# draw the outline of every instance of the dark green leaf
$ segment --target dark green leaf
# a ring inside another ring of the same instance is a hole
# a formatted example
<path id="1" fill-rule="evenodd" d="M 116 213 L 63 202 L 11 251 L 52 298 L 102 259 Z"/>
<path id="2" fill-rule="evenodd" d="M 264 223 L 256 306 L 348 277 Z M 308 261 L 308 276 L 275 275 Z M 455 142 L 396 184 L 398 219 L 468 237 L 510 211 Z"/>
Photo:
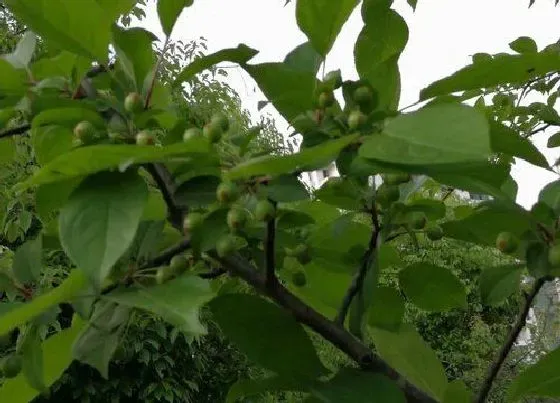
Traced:
<path id="1" fill-rule="evenodd" d="M 506 265 L 487 268 L 482 271 L 479 282 L 480 282 L 480 291 L 483 302 L 488 305 L 497 305 L 519 290 L 521 275 L 523 271 L 523 267 L 516 265 Z"/>
<path id="2" fill-rule="evenodd" d="M 71 195 L 68 201 L 62 209 L 59 217 L 60 239 L 64 250 L 80 269 L 85 271 L 92 282 L 98 285 L 105 279 L 113 265 L 128 248 L 133 240 L 148 197 L 147 183 L 132 170 L 124 174 L 103 172 L 86 178 Z"/>
<path id="3" fill-rule="evenodd" d="M 130 165 L 151 162 L 167 161 L 172 157 L 183 158 L 209 153 L 209 143 L 204 139 L 196 139 L 189 142 L 162 147 L 127 145 L 98 145 L 79 148 L 73 150 L 56 158 L 25 181 L 20 183 L 16 188 L 21 191 L 33 186 L 65 180 L 80 176 L 84 176 L 111 169 L 119 169 L 123 170 Z"/>
<path id="4" fill-rule="evenodd" d="M 43 392 L 46 388 L 44 380 L 44 375 L 43 352 L 40 334 L 37 326 L 29 325 L 25 330 L 25 334 L 21 348 L 21 352 L 23 360 L 23 373 L 29 385 L 38 391 Z"/>
<path id="5" fill-rule="evenodd" d="M 443 401 L 443 403 L 468 403 L 472 402 L 472 394 L 463 381 L 459 380 L 454 380 L 448 384 Z"/>
<path id="6" fill-rule="evenodd" d="M 213 299 L 209 304 L 213 317 L 230 340 L 240 348 L 250 359 L 282 376 L 295 379 L 304 378 L 313 378 L 325 374 L 326 370 L 317 356 L 315 349 L 304 329 L 289 313 L 260 297 L 246 294 L 225 294 Z M 289 346 L 284 345 L 289 339 Z M 268 325 L 262 327 L 263 322 Z"/>
<path id="7" fill-rule="evenodd" d="M 246 63 L 255 56 L 259 52 L 241 43 L 237 48 L 223 49 L 215 53 L 197 58 L 179 73 L 174 83 L 175 86 L 179 85 L 184 82 L 189 81 L 197 74 L 221 62 L 227 61 L 237 63 L 242 65 Z"/>
<path id="8" fill-rule="evenodd" d="M 277 217 L 278 217 L 276 225 L 277 229 L 284 229 L 289 230 L 295 228 L 304 226 L 315 223 L 315 220 L 309 215 L 305 213 L 295 210 L 282 209 L 277 211 Z"/>
<path id="9" fill-rule="evenodd" d="M 337 157 L 339 151 L 357 139 L 357 135 L 350 135 L 339 139 L 331 140 L 320 145 L 306 149 L 297 153 L 284 156 L 264 156 L 255 158 L 237 165 L 230 170 L 226 175 L 231 179 L 240 179 L 260 175 L 268 175 L 275 176 L 303 170 L 312 170 L 326 165 Z"/>
<path id="10" fill-rule="evenodd" d="M 22 70 L 18 70 L 14 67 L 7 61 L 3 59 L 0 59 L 0 92 L 5 96 L 13 96 L 16 98 L 22 96 L 25 90 L 25 77 L 23 73 L 22 75 Z"/>
<path id="11" fill-rule="evenodd" d="M 246 398 L 264 393 L 288 391 L 305 391 L 309 388 L 296 380 L 289 378 L 284 378 L 276 376 L 266 378 L 258 379 L 243 379 L 239 380 L 230 387 L 225 403 L 233 403 L 237 402 L 242 398 Z"/>
<path id="12" fill-rule="evenodd" d="M 374 136 L 360 147 L 359 153 L 363 157 L 390 163 L 403 164 L 423 164 L 428 165 L 461 163 L 486 160 L 491 154 L 488 124 L 484 115 L 475 109 L 466 106 L 454 104 L 441 104 L 424 108 L 414 112 L 400 116 L 388 122 L 382 134 Z"/>
<path id="13" fill-rule="evenodd" d="M 74 178 L 66 181 L 56 182 L 43 185 L 37 188 L 35 195 L 36 208 L 39 216 L 45 221 L 49 218 L 50 214 L 60 209 L 68 199 L 70 195 L 83 179 L 81 178 Z"/>
<path id="14" fill-rule="evenodd" d="M 175 197 L 178 202 L 193 208 L 195 208 L 208 205 L 216 202 L 216 189 L 221 182 L 221 178 L 211 175 L 205 175 L 203 176 L 197 176 L 190 179 L 180 185 L 176 191 Z"/>
<path id="15" fill-rule="evenodd" d="M 8 137 L 9 138 L 0 138 L 0 166 L 4 164 L 8 163 L 12 161 L 15 155 L 16 149 L 15 143 L 14 143 L 13 139 Z"/>
<path id="16" fill-rule="evenodd" d="M 436 354 L 422 338 L 412 325 L 402 325 L 398 332 L 391 332 L 377 328 L 371 329 L 372 337 L 379 355 L 391 366 L 418 387 L 425 391 L 438 400 L 442 400 L 444 396 L 447 386 L 447 380 L 443 366 L 438 359 Z"/>
<path id="17" fill-rule="evenodd" d="M 189 7 L 193 4 L 193 0 L 158 0 L 157 9 L 159 17 L 164 33 L 168 36 L 170 36 L 173 30 L 173 28 L 179 16 L 185 7 Z"/>
<path id="18" fill-rule="evenodd" d="M 547 146 L 548 148 L 552 148 L 559 147 L 560 145 L 560 132 L 558 132 L 554 134 L 548 139 Z"/>
<path id="19" fill-rule="evenodd" d="M 526 36 L 522 36 L 513 41 L 509 45 L 512 50 L 520 54 L 534 53 L 538 53 L 538 48 L 536 42 L 531 38 Z"/>
<path id="20" fill-rule="evenodd" d="M 107 16 L 111 21 L 115 21 L 119 15 L 125 14 L 131 11 L 138 1 L 139 0 L 96 0 L 97 2 L 102 8 Z"/>
<path id="21" fill-rule="evenodd" d="M 173 280 L 158 286 L 148 288 L 138 287 L 132 287 L 107 294 L 103 298 L 129 307 L 143 309 L 160 316 L 165 320 L 189 334 L 196 335 L 206 334 L 206 327 L 200 322 L 199 315 L 200 308 L 213 297 L 213 293 L 208 282 L 194 275 L 184 275 Z"/>
<path id="22" fill-rule="evenodd" d="M 405 306 L 404 302 L 398 291 L 391 287 L 380 286 L 376 288 L 373 294 L 373 301 L 369 309 L 367 322 L 369 326 L 382 328 L 391 331 L 396 331 L 401 326 L 403 315 L 404 317 Z"/>
<path id="23" fill-rule="evenodd" d="M 352 180 L 337 177 L 333 178 L 329 178 L 320 189 L 315 192 L 316 198 L 331 205 L 347 210 L 361 210 L 365 205 L 364 194 L 358 184 Z"/>
<path id="24" fill-rule="evenodd" d="M 115 24 L 112 31 L 114 45 L 117 56 L 117 60 L 121 67 L 128 77 L 135 85 L 137 91 L 144 94 L 151 88 L 151 81 L 153 78 L 153 70 L 155 63 L 155 56 L 152 50 L 152 42 L 158 38 L 155 35 L 141 28 L 137 28 L 123 29 Z"/>
<path id="25" fill-rule="evenodd" d="M 556 181 L 550 183 L 544 187 L 541 191 L 539 195 L 539 201 L 544 203 L 554 210 L 556 213 L 560 213 L 560 181 Z"/>
<path id="26" fill-rule="evenodd" d="M 549 72 L 557 70 L 560 65 L 560 53 L 552 51 L 541 51 L 543 52 L 519 55 L 509 55 L 505 54 L 488 59 L 480 60 L 458 71 L 449 77 L 437 81 L 421 91 L 420 96 L 421 100 L 458 91 L 483 88 L 488 88 L 508 83 L 513 84 L 525 83 L 532 78 L 544 75 Z"/>
<path id="27" fill-rule="evenodd" d="M 337 403 L 405 403 L 406 401 L 404 394 L 395 383 L 383 375 L 370 373 L 351 368 L 342 368 L 334 377 L 327 381 L 319 383 L 311 389 L 314 398 L 309 398 L 304 402 L 309 403 L 314 402 Z"/>
<path id="28" fill-rule="evenodd" d="M 560 365 L 560 349 L 556 349 L 543 357 L 535 364 L 527 369 L 514 380 L 509 390 L 508 397 L 509 402 L 517 401 L 524 396 L 545 397 L 555 398 L 560 396 L 560 379 L 558 375 L 558 369 Z"/>
<path id="29" fill-rule="evenodd" d="M 74 136 L 71 130 L 62 126 L 51 125 L 33 128 L 31 132 L 33 147 L 37 160 L 40 165 L 45 165 L 60 155 L 70 151 L 73 147 L 72 141 L 73 143 Z"/>
<path id="30" fill-rule="evenodd" d="M 548 258 L 549 249 L 548 245 L 541 242 L 536 241 L 528 244 L 525 257 L 527 268 L 532 277 L 538 278 L 549 275 L 552 269 Z"/>
<path id="31" fill-rule="evenodd" d="M 358 0 L 341 0 L 334 2 L 327 0 L 298 0 L 296 8 L 296 16 L 299 27 L 307 36 L 315 49 L 324 57 L 327 55 L 331 48 L 342 27 L 358 3 Z"/>
<path id="32" fill-rule="evenodd" d="M 444 218 L 446 213 L 446 206 L 442 201 L 430 199 L 418 199 L 412 201 L 406 205 L 406 212 L 421 212 L 425 214 L 428 220 L 435 221 Z"/>
<path id="33" fill-rule="evenodd" d="M 46 41 L 66 50 L 103 62 L 107 59 L 110 36 L 110 26 L 112 21 L 107 18 L 108 16 L 98 3 L 94 0 L 81 0 L 77 2 L 73 0 L 6 0 L 5 3 L 18 18 Z"/>
<path id="34" fill-rule="evenodd" d="M 28 241 L 18 248 L 14 256 L 13 265 L 13 273 L 16 279 L 22 284 L 30 283 L 38 279 L 42 269 L 42 237 L 40 236 L 35 239 Z"/>
<path id="35" fill-rule="evenodd" d="M 193 244 L 202 251 L 206 251 L 214 248 L 218 239 L 230 231 L 228 226 L 226 216 L 227 218 L 228 208 L 222 208 L 210 212 L 210 213 L 205 216 L 202 228 L 194 232 L 191 239 Z"/>
<path id="36" fill-rule="evenodd" d="M 266 188 L 269 198 L 277 202 L 282 202 L 286 203 L 304 200 L 309 200 L 310 196 L 304 185 L 296 176 L 290 175 L 282 175 L 269 181 Z"/>
<path id="37" fill-rule="evenodd" d="M 321 54 L 320 56 L 309 41 L 299 45 L 285 57 L 284 64 L 289 68 L 298 71 L 314 73 L 316 75 L 322 62 Z"/>
<path id="38" fill-rule="evenodd" d="M 522 137 L 514 130 L 509 128 L 498 122 L 490 122 L 490 137 L 491 147 L 494 152 L 498 152 L 521 158 L 528 162 L 546 169 L 549 169 L 549 165 L 545 157 L 532 142 L 527 139 Z"/>
<path id="39" fill-rule="evenodd" d="M 399 272 L 399 283 L 405 294 L 414 304 L 423 309 L 430 311 L 442 312 L 457 308 L 464 308 L 467 304 L 465 287 L 457 277 L 447 269 L 429 264 L 422 263 L 418 263 L 407 267 Z"/>
<path id="40" fill-rule="evenodd" d="M 407 0 L 407 3 L 412 7 L 413 11 L 415 11 L 417 6 L 417 1 L 419 0 Z"/>

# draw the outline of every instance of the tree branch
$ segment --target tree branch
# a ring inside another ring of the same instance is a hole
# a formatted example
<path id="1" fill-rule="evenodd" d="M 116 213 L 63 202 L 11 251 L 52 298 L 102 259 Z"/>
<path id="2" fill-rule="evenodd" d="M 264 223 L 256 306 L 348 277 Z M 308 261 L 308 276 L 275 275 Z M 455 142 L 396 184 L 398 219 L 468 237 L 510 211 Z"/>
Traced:
<path id="1" fill-rule="evenodd" d="M 168 220 L 175 228 L 181 231 L 182 227 L 184 213 L 184 209 L 179 206 L 174 199 L 175 185 L 172 176 L 164 164 L 157 163 L 143 165 L 153 178 L 157 186 L 161 192 L 168 209 Z"/>
<path id="2" fill-rule="evenodd" d="M 191 247 L 190 239 L 184 239 L 177 244 L 165 250 L 159 255 L 152 259 L 147 262 L 140 267 L 141 270 L 159 266 L 166 264 L 176 255 L 185 251 Z"/>
<path id="3" fill-rule="evenodd" d="M 526 296 L 524 304 L 512 328 L 498 354 L 488 371 L 480 390 L 475 400 L 476 403 L 484 403 L 490 391 L 494 381 L 509 353 L 526 323 L 527 317 L 533 302 L 542 287 L 548 280 L 548 278 L 541 278 L 536 281 L 531 290 Z"/>
<path id="4" fill-rule="evenodd" d="M 268 287 L 273 287 L 277 280 L 275 273 L 275 234 L 276 230 L 275 219 L 273 219 L 267 222 L 264 246 L 266 279 Z"/>
<path id="5" fill-rule="evenodd" d="M 274 287 L 268 287 L 266 276 L 253 268 L 251 264 L 238 255 L 220 259 L 215 253 L 211 255 L 233 274 L 240 277 L 264 295 L 268 296 L 292 314 L 296 320 L 308 326 L 342 351 L 359 364 L 363 370 L 383 374 L 396 381 L 404 392 L 407 402 L 418 403 L 434 403 L 434 399 L 408 382 L 385 362 L 365 345 L 342 327 L 331 321 L 303 302 L 284 287 L 281 283 L 277 282 Z"/>
<path id="6" fill-rule="evenodd" d="M 30 124 L 23 124 L 25 125 L 18 126 L 11 129 L 5 130 L 7 131 L 0 132 L 0 138 L 3 138 L 10 137 L 18 135 L 23 134 L 29 130 L 30 130 L 31 126 Z"/>

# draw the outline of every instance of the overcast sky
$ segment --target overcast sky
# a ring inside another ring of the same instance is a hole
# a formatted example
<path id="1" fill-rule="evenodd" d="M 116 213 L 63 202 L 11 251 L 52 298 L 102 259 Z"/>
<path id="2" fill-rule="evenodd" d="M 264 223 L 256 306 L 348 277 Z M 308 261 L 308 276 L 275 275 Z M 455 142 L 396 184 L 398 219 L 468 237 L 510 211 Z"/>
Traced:
<path id="1" fill-rule="evenodd" d="M 554 8 L 554 0 L 538 0 L 531 10 L 527 8 L 528 0 L 419 0 L 415 14 L 404 0 L 395 0 L 395 9 L 406 19 L 410 33 L 409 42 L 400 60 L 402 82 L 401 107 L 414 103 L 418 98 L 419 91 L 432 82 L 448 75 L 469 63 L 471 55 L 478 52 L 494 53 L 508 51 L 508 43 L 520 36 L 529 36 L 535 39 L 540 48 L 559 39 L 560 7 Z M 307 40 L 296 24 L 294 2 L 284 7 L 285 0 L 195 0 L 194 5 L 184 11 L 175 28 L 172 39 L 187 41 L 203 36 L 207 39 L 210 52 L 244 43 L 260 51 L 254 62 L 281 61 L 293 48 Z M 353 45 L 362 25 L 358 8 L 347 22 L 326 61 L 326 71 L 341 69 L 344 79 L 355 79 L 357 76 L 353 62 Z M 547 183 L 556 179 L 556 175 L 520 161 L 513 167 L 513 175 L 519 186 L 518 203 L 529 208 L 536 200 L 540 189 Z M 257 101 L 265 99 L 250 77 L 240 69 L 227 69 L 230 74 L 228 81 L 240 94 L 244 107 L 257 117 Z M 152 5 L 142 25 L 159 36 L 163 37 L 155 9 Z M 552 163 L 559 156 L 560 152 L 545 149 L 547 135 L 541 135 L 534 140 Z M 270 106 L 264 109 L 277 119 L 279 129 L 285 132 L 286 124 Z"/>

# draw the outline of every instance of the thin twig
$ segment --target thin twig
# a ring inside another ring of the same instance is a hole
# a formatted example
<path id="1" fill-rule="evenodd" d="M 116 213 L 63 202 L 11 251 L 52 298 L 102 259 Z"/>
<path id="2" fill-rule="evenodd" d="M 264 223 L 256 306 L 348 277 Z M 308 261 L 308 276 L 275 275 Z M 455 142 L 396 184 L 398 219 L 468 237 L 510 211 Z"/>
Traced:
<path id="1" fill-rule="evenodd" d="M 526 135 L 525 138 L 527 138 L 532 136 L 536 134 L 549 128 L 551 125 L 552 124 L 548 123 L 540 127 L 535 129 Z"/>
<path id="2" fill-rule="evenodd" d="M 443 196 L 441 200 L 443 202 L 452 195 L 455 190 L 454 188 L 449 188 L 451 189 L 448 189 L 446 193 Z"/>
<path id="3" fill-rule="evenodd" d="M 275 218 L 267 222 L 264 246 L 265 264 L 265 268 L 267 284 L 268 287 L 272 287 L 277 281 L 275 273 L 275 235 L 276 231 Z"/>
<path id="4" fill-rule="evenodd" d="M 214 279 L 223 275 L 227 273 L 226 269 L 222 267 L 213 270 L 209 272 L 204 273 L 200 273 L 198 276 L 203 279 Z"/>
<path id="5" fill-rule="evenodd" d="M 161 192 L 168 209 L 168 220 L 177 230 L 182 230 L 183 217 L 185 212 L 183 208 L 177 204 L 174 197 L 175 189 L 175 185 L 171 174 L 163 164 L 156 163 L 152 164 L 146 164 L 145 167 L 148 172 L 153 178 L 157 186 Z"/>
<path id="6" fill-rule="evenodd" d="M 140 270 L 156 267 L 166 264 L 175 256 L 187 250 L 191 247 L 190 239 L 184 239 L 177 244 L 165 250 L 159 255 L 150 260 L 141 266 L 139 269 Z"/>
<path id="7" fill-rule="evenodd" d="M 7 131 L 0 132 L 0 138 L 4 138 L 18 135 L 26 133 L 27 131 L 31 129 L 31 125 L 29 124 L 23 124 L 25 125 L 18 126 L 11 129 L 5 130 Z"/>
<path id="8" fill-rule="evenodd" d="M 533 302 L 540 290 L 548 280 L 548 278 L 541 278 L 536 281 L 531 290 L 526 296 L 524 304 L 512 328 L 498 354 L 488 371 L 480 390 L 475 400 L 476 403 L 484 403 L 490 391 L 494 381 L 500 370 L 510 351 L 517 340 L 520 333 L 526 324 L 527 318 L 528 315 Z"/>

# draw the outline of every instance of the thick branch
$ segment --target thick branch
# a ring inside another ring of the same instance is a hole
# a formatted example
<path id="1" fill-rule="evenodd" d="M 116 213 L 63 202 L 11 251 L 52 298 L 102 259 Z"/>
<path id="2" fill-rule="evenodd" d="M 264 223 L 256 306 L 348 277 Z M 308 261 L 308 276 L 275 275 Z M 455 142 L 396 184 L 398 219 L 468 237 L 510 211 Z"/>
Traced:
<path id="1" fill-rule="evenodd" d="M 308 326 L 342 351 L 355 361 L 365 370 L 386 375 L 398 383 L 406 396 L 407 402 L 420 403 L 435 402 L 435 400 L 411 384 L 402 377 L 385 362 L 365 345 L 342 327 L 331 321 L 303 302 L 278 282 L 272 288 L 267 285 L 266 276 L 256 270 L 239 255 L 221 259 L 214 255 L 231 273 L 240 277 L 263 294 L 268 296 L 291 313 L 296 320 Z"/>
<path id="2" fill-rule="evenodd" d="M 267 223 L 266 228 L 265 240 L 264 244 L 265 264 L 266 279 L 268 287 L 272 287 L 277 281 L 275 273 L 275 234 L 276 230 L 275 219 L 272 219 Z"/>
<path id="3" fill-rule="evenodd" d="M 484 403 L 490 391 L 494 381 L 508 355 L 525 325 L 529 311 L 535 298 L 548 279 L 546 278 L 542 278 L 537 280 L 531 290 L 526 296 L 524 304 L 505 342 L 494 361 L 488 370 L 487 374 L 480 390 L 475 400 L 476 403 Z"/>
<path id="4" fill-rule="evenodd" d="M 175 186 L 173 179 L 170 173 L 163 164 L 156 163 L 152 164 L 146 164 L 145 167 L 155 181 L 157 186 L 161 192 L 168 209 L 168 220 L 177 230 L 182 230 L 182 226 L 184 211 L 176 202 L 174 198 Z"/>

